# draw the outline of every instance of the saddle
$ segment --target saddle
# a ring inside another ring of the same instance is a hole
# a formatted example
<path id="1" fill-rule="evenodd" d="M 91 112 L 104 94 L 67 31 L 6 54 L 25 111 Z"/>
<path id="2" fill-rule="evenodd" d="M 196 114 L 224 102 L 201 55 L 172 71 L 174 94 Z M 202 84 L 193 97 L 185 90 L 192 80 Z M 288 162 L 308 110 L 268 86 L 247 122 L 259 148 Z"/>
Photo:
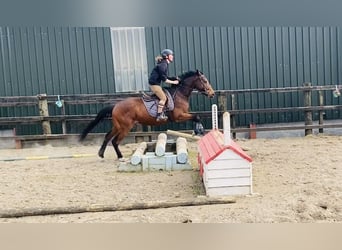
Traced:
<path id="1" fill-rule="evenodd" d="M 157 111 L 158 107 L 159 99 L 155 94 L 149 95 L 145 93 L 143 93 L 142 100 L 148 113 L 153 117 L 157 117 Z M 168 90 L 164 89 L 163 90 L 167 98 L 166 105 L 165 103 L 164 111 L 169 112 L 167 111 L 172 111 L 174 108 L 174 102 L 173 98 Z"/>

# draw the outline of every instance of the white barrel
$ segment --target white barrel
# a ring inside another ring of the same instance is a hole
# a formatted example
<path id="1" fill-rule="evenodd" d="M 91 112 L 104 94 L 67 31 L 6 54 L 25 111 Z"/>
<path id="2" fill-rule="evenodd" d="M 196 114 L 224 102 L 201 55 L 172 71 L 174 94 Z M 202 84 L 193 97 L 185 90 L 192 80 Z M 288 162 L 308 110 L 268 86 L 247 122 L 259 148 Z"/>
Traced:
<path id="1" fill-rule="evenodd" d="M 147 143 L 145 142 L 141 142 L 136 150 L 132 156 L 130 161 L 132 165 L 138 165 L 140 163 L 147 147 Z"/>
<path id="2" fill-rule="evenodd" d="M 186 139 L 182 137 L 178 137 L 176 141 L 176 146 L 177 158 L 177 162 L 183 164 L 187 163 L 188 159 L 187 142 L 187 140 Z"/>
<path id="3" fill-rule="evenodd" d="M 156 143 L 155 154 L 158 156 L 163 156 L 165 153 L 166 148 L 167 136 L 165 133 L 160 133 L 158 136 L 157 142 Z"/>

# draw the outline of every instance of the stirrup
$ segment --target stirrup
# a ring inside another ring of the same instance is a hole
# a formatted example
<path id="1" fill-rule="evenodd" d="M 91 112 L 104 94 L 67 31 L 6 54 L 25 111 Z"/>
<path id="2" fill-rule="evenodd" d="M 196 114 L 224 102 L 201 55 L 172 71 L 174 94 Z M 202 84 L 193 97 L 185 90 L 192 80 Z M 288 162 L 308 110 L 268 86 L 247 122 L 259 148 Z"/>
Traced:
<path id="1" fill-rule="evenodd" d="M 163 111 L 162 113 L 158 114 L 156 120 L 157 121 L 166 121 L 168 118 L 164 113 Z"/>

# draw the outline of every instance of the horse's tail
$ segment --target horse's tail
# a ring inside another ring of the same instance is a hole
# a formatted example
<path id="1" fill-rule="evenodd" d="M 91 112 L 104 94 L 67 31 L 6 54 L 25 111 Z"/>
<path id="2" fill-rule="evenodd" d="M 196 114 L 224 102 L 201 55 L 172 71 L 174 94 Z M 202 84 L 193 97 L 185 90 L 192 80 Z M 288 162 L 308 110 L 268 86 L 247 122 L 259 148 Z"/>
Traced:
<path id="1" fill-rule="evenodd" d="M 80 135 L 79 137 L 79 141 L 83 141 L 89 132 L 101 121 L 105 118 L 107 117 L 111 117 L 112 116 L 112 112 L 114 105 L 110 106 L 107 106 L 100 110 L 97 115 L 95 119 L 88 124 L 88 125 L 83 131 Z"/>

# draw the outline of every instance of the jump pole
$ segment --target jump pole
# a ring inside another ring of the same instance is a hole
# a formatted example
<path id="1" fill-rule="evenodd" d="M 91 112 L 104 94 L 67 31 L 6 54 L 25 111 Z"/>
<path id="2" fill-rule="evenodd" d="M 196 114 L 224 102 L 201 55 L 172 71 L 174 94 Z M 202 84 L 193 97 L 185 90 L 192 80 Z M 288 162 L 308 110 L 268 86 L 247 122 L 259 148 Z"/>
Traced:
<path id="1" fill-rule="evenodd" d="M 75 214 L 79 213 L 102 212 L 129 211 L 136 210 L 156 209 L 189 206 L 198 206 L 220 204 L 229 204 L 236 203 L 236 199 L 228 197 L 195 197 L 197 198 L 183 199 L 179 199 L 167 201 L 136 202 L 130 203 L 122 203 L 105 205 L 99 204 L 94 205 L 76 206 L 61 207 L 41 208 L 37 207 L 33 208 L 11 209 L 0 209 L 0 218 L 14 218 L 32 216 L 42 216 L 62 214 Z"/>
<path id="2" fill-rule="evenodd" d="M 187 140 L 183 137 L 178 137 L 176 141 L 176 145 L 177 159 L 178 162 L 184 164 L 187 162 L 188 158 L 187 144 Z"/>
<path id="3" fill-rule="evenodd" d="M 193 140 L 197 141 L 201 139 L 201 137 L 200 136 L 192 135 L 185 133 L 180 132 L 172 130 L 167 130 L 166 133 L 170 135 L 181 137 L 185 137 L 184 138 Z"/>
<path id="4" fill-rule="evenodd" d="M 165 154 L 167 139 L 167 135 L 164 133 L 160 133 L 158 136 L 157 143 L 156 141 L 155 154 L 158 156 L 163 156 Z"/>
<path id="5" fill-rule="evenodd" d="M 140 163 L 145 152 L 147 147 L 147 143 L 145 142 L 141 142 L 138 147 L 134 153 L 131 158 L 131 164 L 134 165 L 138 165 Z"/>

